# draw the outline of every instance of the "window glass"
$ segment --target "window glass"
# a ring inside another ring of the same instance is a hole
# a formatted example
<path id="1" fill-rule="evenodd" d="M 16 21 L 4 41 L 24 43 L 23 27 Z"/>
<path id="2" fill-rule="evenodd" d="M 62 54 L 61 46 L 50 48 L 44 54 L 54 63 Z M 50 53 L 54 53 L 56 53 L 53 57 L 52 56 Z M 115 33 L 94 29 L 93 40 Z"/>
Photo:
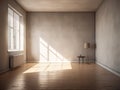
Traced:
<path id="1" fill-rule="evenodd" d="M 8 23 L 9 27 L 13 27 L 13 12 L 9 7 L 8 12 Z"/>
<path id="2" fill-rule="evenodd" d="M 24 34 L 23 29 L 23 25 L 21 21 L 22 21 L 22 16 L 21 16 L 15 12 L 15 11 L 10 8 L 8 8 L 8 49 L 11 51 L 16 51 L 23 50 L 23 40 Z"/>

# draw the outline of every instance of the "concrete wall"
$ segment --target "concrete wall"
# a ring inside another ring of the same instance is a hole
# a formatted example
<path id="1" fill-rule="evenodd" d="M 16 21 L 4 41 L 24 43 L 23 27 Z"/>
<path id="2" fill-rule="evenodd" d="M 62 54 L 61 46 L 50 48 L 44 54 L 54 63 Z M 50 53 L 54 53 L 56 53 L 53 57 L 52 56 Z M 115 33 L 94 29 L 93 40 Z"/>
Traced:
<path id="1" fill-rule="evenodd" d="M 9 62 L 8 55 L 9 57 L 8 48 L 8 2 L 10 4 L 15 8 L 21 12 L 22 12 L 22 13 L 24 16 L 24 22 L 25 22 L 25 18 L 26 14 L 25 16 L 25 11 L 23 12 L 22 8 L 15 2 L 13 1 L 15 0 L 1 0 L 0 3 L 0 73 L 3 72 L 7 71 L 9 68 Z M 24 54 L 26 57 L 25 53 L 24 51 Z M 25 23 L 23 24 L 25 25 Z"/>
<path id="2" fill-rule="evenodd" d="M 61 57 L 61 58 L 65 58 L 70 61 L 75 61 L 77 60 L 77 56 L 81 54 L 84 55 L 88 54 L 89 58 L 92 60 L 94 60 L 94 50 L 93 46 L 95 42 L 94 24 L 94 13 L 28 13 L 27 16 L 27 62 L 37 62 L 47 60 L 56 60 Z M 83 48 L 83 46 L 84 42 L 90 42 L 91 44 L 91 48 L 87 50 Z M 52 47 L 52 51 L 51 49 Z"/>
<path id="3" fill-rule="evenodd" d="M 102 64 L 108 68 L 116 72 L 120 73 L 120 9 L 119 11 L 120 5 L 120 0 L 105 0 L 104 2 L 98 10 L 96 14 L 96 41 L 97 45 L 96 52 L 96 56 L 97 62 L 101 63 Z"/>

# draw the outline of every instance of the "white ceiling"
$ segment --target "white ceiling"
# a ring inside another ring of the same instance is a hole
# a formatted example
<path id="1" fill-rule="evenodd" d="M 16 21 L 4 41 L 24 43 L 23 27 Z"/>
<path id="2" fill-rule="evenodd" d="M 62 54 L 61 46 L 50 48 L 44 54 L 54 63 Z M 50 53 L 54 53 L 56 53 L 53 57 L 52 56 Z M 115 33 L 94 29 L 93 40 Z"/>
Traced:
<path id="1" fill-rule="evenodd" d="M 33 12 L 85 12 L 96 11 L 96 10 L 102 2 L 104 0 L 16 0 L 26 11 Z"/>

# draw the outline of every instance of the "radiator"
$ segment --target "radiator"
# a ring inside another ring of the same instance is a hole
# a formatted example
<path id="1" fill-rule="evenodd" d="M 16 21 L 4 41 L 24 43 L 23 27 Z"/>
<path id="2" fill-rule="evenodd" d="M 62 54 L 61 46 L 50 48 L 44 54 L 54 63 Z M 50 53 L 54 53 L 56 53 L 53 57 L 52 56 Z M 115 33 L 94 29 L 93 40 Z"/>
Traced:
<path id="1" fill-rule="evenodd" d="M 9 62 L 10 66 L 11 70 L 13 68 L 15 68 L 22 65 L 23 63 L 24 65 L 24 55 L 23 54 L 19 54 L 17 55 L 10 55 L 9 59 L 10 63 Z"/>

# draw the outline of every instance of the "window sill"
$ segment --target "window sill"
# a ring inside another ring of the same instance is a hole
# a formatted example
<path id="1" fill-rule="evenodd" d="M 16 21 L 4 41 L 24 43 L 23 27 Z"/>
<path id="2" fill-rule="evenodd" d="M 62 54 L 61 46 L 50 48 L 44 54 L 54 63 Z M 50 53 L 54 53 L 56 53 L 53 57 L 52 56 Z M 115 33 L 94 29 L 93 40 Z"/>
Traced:
<path id="1" fill-rule="evenodd" d="M 25 50 L 8 50 L 8 52 L 23 52 Z"/>

